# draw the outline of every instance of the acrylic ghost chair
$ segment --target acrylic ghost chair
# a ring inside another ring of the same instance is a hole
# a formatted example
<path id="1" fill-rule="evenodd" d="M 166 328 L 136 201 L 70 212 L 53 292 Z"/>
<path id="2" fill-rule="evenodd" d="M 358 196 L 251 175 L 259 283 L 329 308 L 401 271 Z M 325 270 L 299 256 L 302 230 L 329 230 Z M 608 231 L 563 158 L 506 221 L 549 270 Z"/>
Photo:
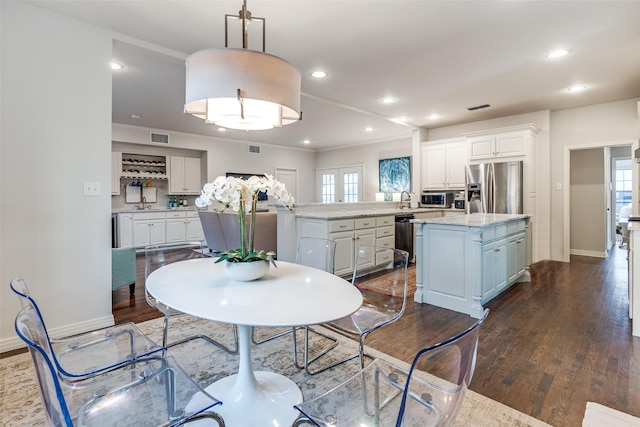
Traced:
<path id="1" fill-rule="evenodd" d="M 336 242 L 327 239 L 307 237 L 303 237 L 299 239 L 296 250 L 296 256 L 295 263 L 319 269 L 333 274 L 335 265 L 335 260 Z M 255 327 L 252 331 L 252 342 L 257 345 L 264 343 L 288 334 L 292 332 L 293 346 L 293 356 L 295 365 L 301 369 L 305 366 L 307 362 L 301 364 L 298 362 L 296 328 L 295 327 L 258 340 L 255 335 Z M 309 330 L 329 340 L 333 343 L 316 357 L 319 357 L 337 346 L 338 341 L 334 338 L 304 325 L 305 346 L 308 345 L 308 338 Z M 306 350 L 304 354 L 309 354 Z"/>
<path id="2" fill-rule="evenodd" d="M 211 409 L 221 403 L 198 387 L 182 370 L 173 358 L 164 358 L 158 353 L 134 360 L 123 366 L 85 380 L 80 380 L 71 384 L 60 380 L 60 372 L 54 363 L 55 357 L 48 344 L 47 332 L 37 307 L 32 304 L 25 304 L 15 318 L 15 329 L 19 337 L 28 345 L 34 364 L 46 415 L 50 425 L 71 427 L 75 425 L 86 427 L 111 425 L 126 426 L 175 426 L 205 418 L 214 419 L 219 426 L 224 426 L 224 420 Z"/>
<path id="3" fill-rule="evenodd" d="M 332 273 L 334 273 L 335 267 L 335 262 L 336 242 L 331 240 L 319 238 L 305 237 L 301 237 L 298 242 L 295 263 L 315 268 Z M 308 326 L 304 326 L 304 339 L 303 343 L 304 347 L 304 359 L 301 365 L 298 360 L 297 343 L 297 336 L 294 327 L 293 331 L 293 356 L 295 365 L 300 369 L 305 368 L 308 364 L 330 351 L 338 345 L 338 341 L 334 338 Z M 311 331 L 323 337 L 332 343 L 310 361 L 308 359 L 309 352 L 309 332 Z"/>
<path id="4" fill-rule="evenodd" d="M 361 307 L 352 315 L 322 325 L 341 333 L 357 337 L 359 341 L 359 352 L 340 360 L 315 369 L 309 367 L 322 360 L 327 351 L 309 360 L 308 345 L 305 345 L 304 366 L 306 373 L 313 375 L 359 357 L 360 369 L 364 368 L 365 361 L 364 344 L 366 338 L 370 333 L 399 319 L 405 311 L 408 285 L 408 253 L 402 250 L 383 247 L 361 245 L 358 250 L 355 267 L 352 278 L 352 284 L 360 289 L 363 294 L 364 301 Z"/>
<path id="5" fill-rule="evenodd" d="M 145 283 L 148 276 L 157 269 L 172 263 L 197 258 L 203 257 L 203 242 L 192 242 L 170 243 L 147 246 L 144 250 L 145 256 Z M 168 348 L 182 344 L 192 340 L 201 339 L 217 347 L 230 354 L 238 354 L 238 338 L 236 325 L 232 325 L 233 343 L 233 347 L 224 344 L 206 335 L 201 334 L 191 336 L 169 343 L 168 340 L 169 318 L 184 314 L 159 301 L 147 292 L 145 286 L 145 292 L 147 303 L 164 314 L 163 329 L 163 339 L 162 343 L 163 347 Z M 211 325 L 216 325 L 213 321 Z"/>
<path id="6" fill-rule="evenodd" d="M 450 425 L 454 420 L 463 401 L 466 390 L 472 379 L 475 367 L 480 327 L 488 315 L 489 310 L 485 309 L 481 318 L 466 330 L 444 341 L 426 348 L 417 353 L 409 369 L 401 368 L 381 359 L 377 359 L 351 378 L 335 388 L 318 397 L 294 406 L 301 412 L 301 417 L 294 423 L 295 427 L 307 424 L 325 427 L 342 426 L 373 425 L 381 427 L 390 426 L 400 426 L 441 427 Z"/>
<path id="7" fill-rule="evenodd" d="M 44 337 L 47 341 L 46 345 L 52 354 L 51 359 L 60 375 L 61 379 L 70 382 L 86 379 L 120 367 L 136 359 L 164 349 L 147 337 L 132 323 L 127 323 L 61 338 L 51 338 L 46 329 L 44 319 L 38 306 L 31 294 L 24 280 L 17 276 L 10 283 L 11 290 L 18 295 L 22 307 L 33 307 L 34 312 L 39 316 L 44 329 Z"/>

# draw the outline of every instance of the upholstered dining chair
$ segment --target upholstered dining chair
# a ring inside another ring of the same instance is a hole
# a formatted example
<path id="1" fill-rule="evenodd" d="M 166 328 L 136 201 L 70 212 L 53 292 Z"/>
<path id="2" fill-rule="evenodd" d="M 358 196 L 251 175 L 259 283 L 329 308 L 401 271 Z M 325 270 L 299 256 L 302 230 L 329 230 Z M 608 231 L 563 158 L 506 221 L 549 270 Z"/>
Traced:
<path id="1" fill-rule="evenodd" d="M 204 418 L 214 419 L 221 427 L 225 425 L 222 418 L 211 409 L 221 403 L 198 387 L 182 370 L 173 358 L 161 358 L 159 353 L 131 361 L 126 365 L 95 377 L 70 384 L 59 380 L 60 373 L 55 362 L 55 357 L 48 343 L 47 332 L 35 305 L 25 304 L 15 318 L 15 329 L 18 335 L 28 346 L 35 368 L 47 419 L 52 426 L 103 426 L 108 425 L 131 426 L 174 426 Z M 91 353 L 99 357 L 99 349 Z"/>
<path id="2" fill-rule="evenodd" d="M 164 349 L 145 335 L 132 323 L 127 323 L 66 337 L 54 338 L 50 337 L 45 326 L 44 318 L 35 300 L 31 295 L 25 281 L 19 277 L 15 277 L 10 284 L 12 291 L 18 295 L 22 307 L 31 307 L 33 312 L 39 316 L 43 331 L 42 333 L 46 346 L 50 353 L 50 358 L 60 376 L 64 381 L 73 382 L 90 378 L 121 367 L 136 359 L 160 351 Z"/>
<path id="3" fill-rule="evenodd" d="M 302 416 L 294 423 L 295 427 L 307 424 L 318 426 L 339 426 L 374 425 L 379 427 L 392 426 L 410 426 L 441 427 L 450 425 L 454 421 L 463 401 L 466 390 L 472 379 L 475 367 L 480 327 L 487 317 L 490 310 L 486 309 L 482 317 L 466 330 L 444 341 L 420 350 L 416 355 L 409 369 L 401 368 L 381 359 L 376 359 L 353 377 L 323 395 L 296 405 Z"/>
<path id="4" fill-rule="evenodd" d="M 399 319 L 405 311 L 408 285 L 408 253 L 402 250 L 383 247 L 361 245 L 358 250 L 355 267 L 352 278 L 352 284 L 360 289 L 363 295 L 363 304 L 356 312 L 349 316 L 323 325 L 338 332 L 356 337 L 359 341 L 359 352 L 323 367 L 314 369 L 309 366 L 318 363 L 327 352 L 321 354 L 309 361 L 308 346 L 305 346 L 304 360 L 306 361 L 304 368 L 308 374 L 313 375 L 359 357 L 360 369 L 364 369 L 365 361 L 364 347 L 366 337 L 372 332 Z"/>
<path id="5" fill-rule="evenodd" d="M 130 296 L 134 296 L 135 292 L 136 272 L 136 250 L 132 247 L 128 247 L 126 248 L 112 248 L 112 290 L 114 291 L 128 285 Z"/>
<path id="6" fill-rule="evenodd" d="M 154 271 L 159 268 L 172 263 L 185 260 L 203 257 L 203 253 L 202 242 L 192 242 L 168 243 L 148 246 L 144 248 L 145 258 L 145 283 L 148 276 Z M 200 334 L 187 337 L 170 343 L 168 342 L 169 320 L 172 317 L 183 314 L 159 301 L 147 292 L 145 286 L 145 292 L 147 303 L 158 310 L 164 315 L 163 328 L 163 337 L 162 346 L 167 348 L 182 344 L 197 339 L 202 339 L 230 354 L 238 354 L 238 344 L 237 327 L 232 325 L 233 342 L 233 346 L 226 345 L 214 339 L 209 336 Z"/>

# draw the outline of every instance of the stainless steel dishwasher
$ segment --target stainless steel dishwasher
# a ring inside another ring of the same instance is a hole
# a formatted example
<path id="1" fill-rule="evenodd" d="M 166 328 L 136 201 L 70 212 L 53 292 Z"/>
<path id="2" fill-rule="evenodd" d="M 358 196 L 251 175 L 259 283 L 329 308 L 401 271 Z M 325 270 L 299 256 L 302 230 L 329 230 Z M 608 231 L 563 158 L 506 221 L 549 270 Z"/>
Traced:
<path id="1" fill-rule="evenodd" d="M 395 248 L 409 252 L 409 261 L 413 260 L 413 238 L 414 240 L 413 224 L 409 221 L 414 218 L 414 214 L 400 214 L 395 216 Z"/>

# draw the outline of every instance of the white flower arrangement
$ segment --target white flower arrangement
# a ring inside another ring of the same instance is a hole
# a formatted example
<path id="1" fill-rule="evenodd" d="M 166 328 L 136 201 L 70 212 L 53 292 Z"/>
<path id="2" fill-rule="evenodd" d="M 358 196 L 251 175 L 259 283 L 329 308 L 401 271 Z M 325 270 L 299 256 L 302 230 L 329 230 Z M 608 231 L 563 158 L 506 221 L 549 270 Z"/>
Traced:
<path id="1" fill-rule="evenodd" d="M 238 219 L 240 223 L 240 228 L 242 247 L 225 251 L 216 262 L 226 261 L 233 262 L 248 262 L 262 260 L 268 260 L 273 262 L 274 251 L 254 250 L 255 216 L 259 193 L 263 192 L 280 202 L 289 209 L 293 211 L 295 199 L 289 194 L 284 184 L 276 180 L 270 175 L 263 176 L 252 176 L 246 180 L 240 178 L 219 176 L 213 182 L 204 184 L 200 197 L 195 200 L 196 207 L 205 208 L 213 205 L 214 212 L 223 212 L 228 209 L 238 212 Z M 247 237 L 245 217 L 247 212 L 250 212 L 250 226 L 248 242 Z"/>

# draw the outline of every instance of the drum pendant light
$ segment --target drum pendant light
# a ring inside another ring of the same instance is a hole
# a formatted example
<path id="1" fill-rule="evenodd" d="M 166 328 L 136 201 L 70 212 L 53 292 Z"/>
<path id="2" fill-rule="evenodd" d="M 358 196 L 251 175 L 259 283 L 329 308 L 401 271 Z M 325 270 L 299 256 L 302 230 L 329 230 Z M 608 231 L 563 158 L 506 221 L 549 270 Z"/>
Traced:
<path id="1" fill-rule="evenodd" d="M 297 68 L 281 58 L 265 53 L 265 19 L 251 16 L 244 0 L 242 9 L 238 15 L 225 15 L 225 49 L 213 48 L 199 51 L 186 58 L 186 88 L 185 111 L 210 123 L 226 128 L 246 130 L 263 130 L 290 124 L 300 119 L 300 106 L 301 74 Z M 261 21 L 263 28 L 263 53 L 247 49 L 247 27 L 250 21 Z M 228 48 L 228 28 L 227 23 L 229 18 L 242 20 L 242 31 L 243 45 L 242 49 Z"/>

